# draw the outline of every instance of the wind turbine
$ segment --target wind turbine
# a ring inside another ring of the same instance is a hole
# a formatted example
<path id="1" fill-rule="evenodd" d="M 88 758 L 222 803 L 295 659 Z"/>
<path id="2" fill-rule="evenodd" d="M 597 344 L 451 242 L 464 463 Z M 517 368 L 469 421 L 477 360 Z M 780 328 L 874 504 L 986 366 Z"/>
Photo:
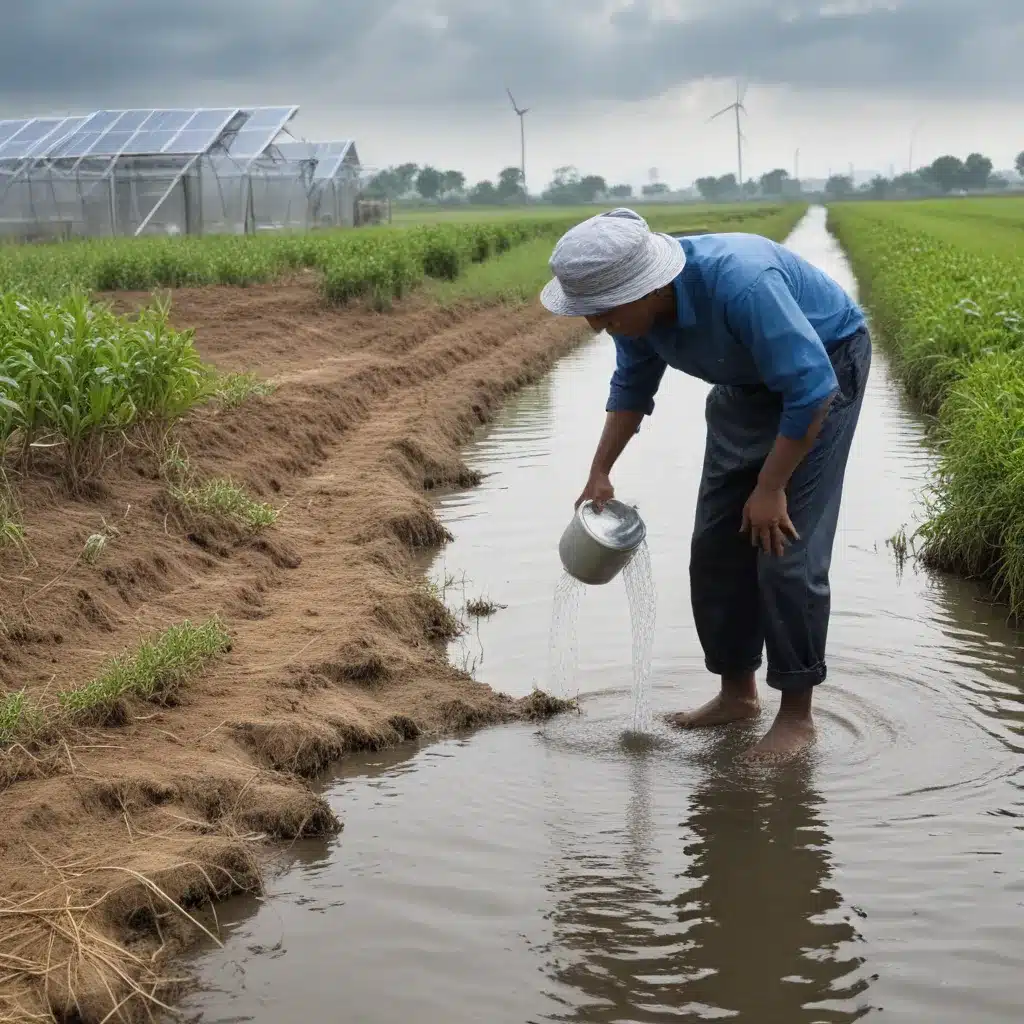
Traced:
<path id="1" fill-rule="evenodd" d="M 513 108 L 520 121 L 521 149 L 521 183 L 525 200 L 528 196 L 526 184 L 525 161 L 525 123 L 524 119 L 530 108 L 520 108 L 517 104 L 509 88 L 505 88 L 510 100 Z"/>
<path id="2" fill-rule="evenodd" d="M 738 187 L 742 196 L 743 184 L 742 143 L 744 139 L 740 123 L 740 113 L 747 113 L 742 101 L 745 93 L 745 89 L 741 92 L 740 84 L 737 79 L 736 90 L 736 100 L 709 118 L 708 122 L 712 121 L 730 111 L 734 111 L 736 132 L 738 175 Z"/>

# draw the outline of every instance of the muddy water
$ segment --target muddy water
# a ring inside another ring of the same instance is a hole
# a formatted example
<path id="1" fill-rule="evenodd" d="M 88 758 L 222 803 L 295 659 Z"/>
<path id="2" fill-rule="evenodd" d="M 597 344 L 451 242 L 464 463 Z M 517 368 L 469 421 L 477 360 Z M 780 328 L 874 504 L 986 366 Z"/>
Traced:
<path id="1" fill-rule="evenodd" d="M 204 1021 L 503 1022 L 652 1022 L 728 1018 L 764 1024 L 854 1021 L 881 1010 L 885 1019 L 912 1022 L 1005 1022 L 1024 1018 L 1024 694 L 1020 640 L 970 586 L 902 567 L 885 541 L 913 521 L 930 463 L 918 423 L 904 408 L 877 355 L 848 479 L 834 562 L 829 682 L 820 689 L 820 743 L 811 762 L 791 769 L 746 769 L 734 758 L 761 726 L 698 736 L 655 731 L 655 742 L 640 749 L 620 742 L 631 715 L 631 644 L 625 591 L 618 584 L 585 592 L 577 615 L 580 712 L 542 726 L 489 729 L 473 736 L 351 763 L 327 787 L 347 829 L 335 843 L 299 845 L 267 899 L 228 907 L 225 950 L 203 956 L 199 971 L 208 988 L 190 1003 Z M 487 476 L 481 488 L 444 498 L 441 513 L 457 537 L 432 568 L 453 605 L 483 594 L 506 606 L 451 651 L 487 682 L 516 695 L 545 682 L 553 588 L 560 572 L 555 548 L 601 425 L 613 347 L 600 337 L 561 363 L 545 381 L 522 394 L 468 456 Z M 669 373 L 655 413 L 615 474 L 620 497 L 638 504 L 645 517 L 659 600 L 650 692 L 654 714 L 699 702 L 711 692 L 687 603 L 688 538 L 701 458 L 704 385 Z M 853 289 L 849 269 L 824 229 L 823 211 L 813 209 L 788 243 Z"/>

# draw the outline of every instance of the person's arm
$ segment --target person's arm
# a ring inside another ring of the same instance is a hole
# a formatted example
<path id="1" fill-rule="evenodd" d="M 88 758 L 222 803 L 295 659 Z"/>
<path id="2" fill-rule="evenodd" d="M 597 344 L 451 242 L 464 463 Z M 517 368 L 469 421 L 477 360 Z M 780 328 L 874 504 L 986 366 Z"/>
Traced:
<path id="1" fill-rule="evenodd" d="M 585 500 L 592 499 L 599 508 L 615 494 L 610 481 L 611 470 L 631 438 L 638 432 L 644 416 L 653 413 L 655 396 L 667 365 L 642 339 L 628 339 L 612 336 L 616 347 L 616 368 L 612 376 L 606 408 L 606 421 L 591 466 L 586 486 L 576 502 L 576 508 Z"/>
<path id="2" fill-rule="evenodd" d="M 783 396 L 783 408 L 776 440 L 759 473 L 757 486 L 745 508 L 740 530 L 751 530 L 753 543 L 760 543 L 765 550 L 781 554 L 785 536 L 798 537 L 786 510 L 785 489 L 794 471 L 812 448 L 839 385 L 829 357 L 817 333 L 807 319 L 779 271 L 767 270 L 727 309 L 730 326 L 750 349 L 765 386 Z"/>

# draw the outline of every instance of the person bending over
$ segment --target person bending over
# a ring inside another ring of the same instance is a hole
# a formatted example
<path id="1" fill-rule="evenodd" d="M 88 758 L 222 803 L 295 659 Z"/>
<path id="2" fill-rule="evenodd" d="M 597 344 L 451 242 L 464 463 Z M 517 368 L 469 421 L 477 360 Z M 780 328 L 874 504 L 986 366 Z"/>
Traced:
<path id="1" fill-rule="evenodd" d="M 767 650 L 767 685 L 781 691 L 781 706 L 773 725 L 755 747 L 753 754 L 792 754 L 813 741 L 812 693 L 826 677 L 826 642 L 830 612 L 829 571 L 845 470 L 871 364 L 871 342 L 862 310 L 835 281 L 785 247 L 760 236 L 743 233 L 712 233 L 679 238 L 654 232 L 636 211 L 617 209 L 592 217 L 568 231 L 556 244 L 549 264 L 555 277 L 544 287 L 540 300 L 554 315 L 584 317 L 595 331 L 607 331 L 615 341 L 616 363 L 606 407 L 606 422 L 577 506 L 589 498 L 599 507 L 615 494 L 610 479 L 613 466 L 654 406 L 656 392 L 668 366 L 713 384 L 706 401 L 706 445 L 692 538 L 689 575 L 693 615 L 708 670 L 721 678 L 719 693 L 700 709 L 672 714 L 668 721 L 681 728 L 716 726 L 757 716 L 760 710 L 755 675 Z"/>

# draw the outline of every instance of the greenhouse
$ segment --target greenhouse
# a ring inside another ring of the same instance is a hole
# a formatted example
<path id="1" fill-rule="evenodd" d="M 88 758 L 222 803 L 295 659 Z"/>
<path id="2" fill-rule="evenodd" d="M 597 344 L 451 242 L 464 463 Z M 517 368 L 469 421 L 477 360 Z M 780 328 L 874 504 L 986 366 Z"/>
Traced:
<path id="1" fill-rule="evenodd" d="M 30 118 L 0 121 L 0 236 L 28 240 L 155 234 L 243 233 L 353 224 L 360 166 L 353 141 L 314 143 L 295 138 L 289 127 L 298 110 L 297 106 L 171 110 L 102 110 L 86 115 Z"/>

